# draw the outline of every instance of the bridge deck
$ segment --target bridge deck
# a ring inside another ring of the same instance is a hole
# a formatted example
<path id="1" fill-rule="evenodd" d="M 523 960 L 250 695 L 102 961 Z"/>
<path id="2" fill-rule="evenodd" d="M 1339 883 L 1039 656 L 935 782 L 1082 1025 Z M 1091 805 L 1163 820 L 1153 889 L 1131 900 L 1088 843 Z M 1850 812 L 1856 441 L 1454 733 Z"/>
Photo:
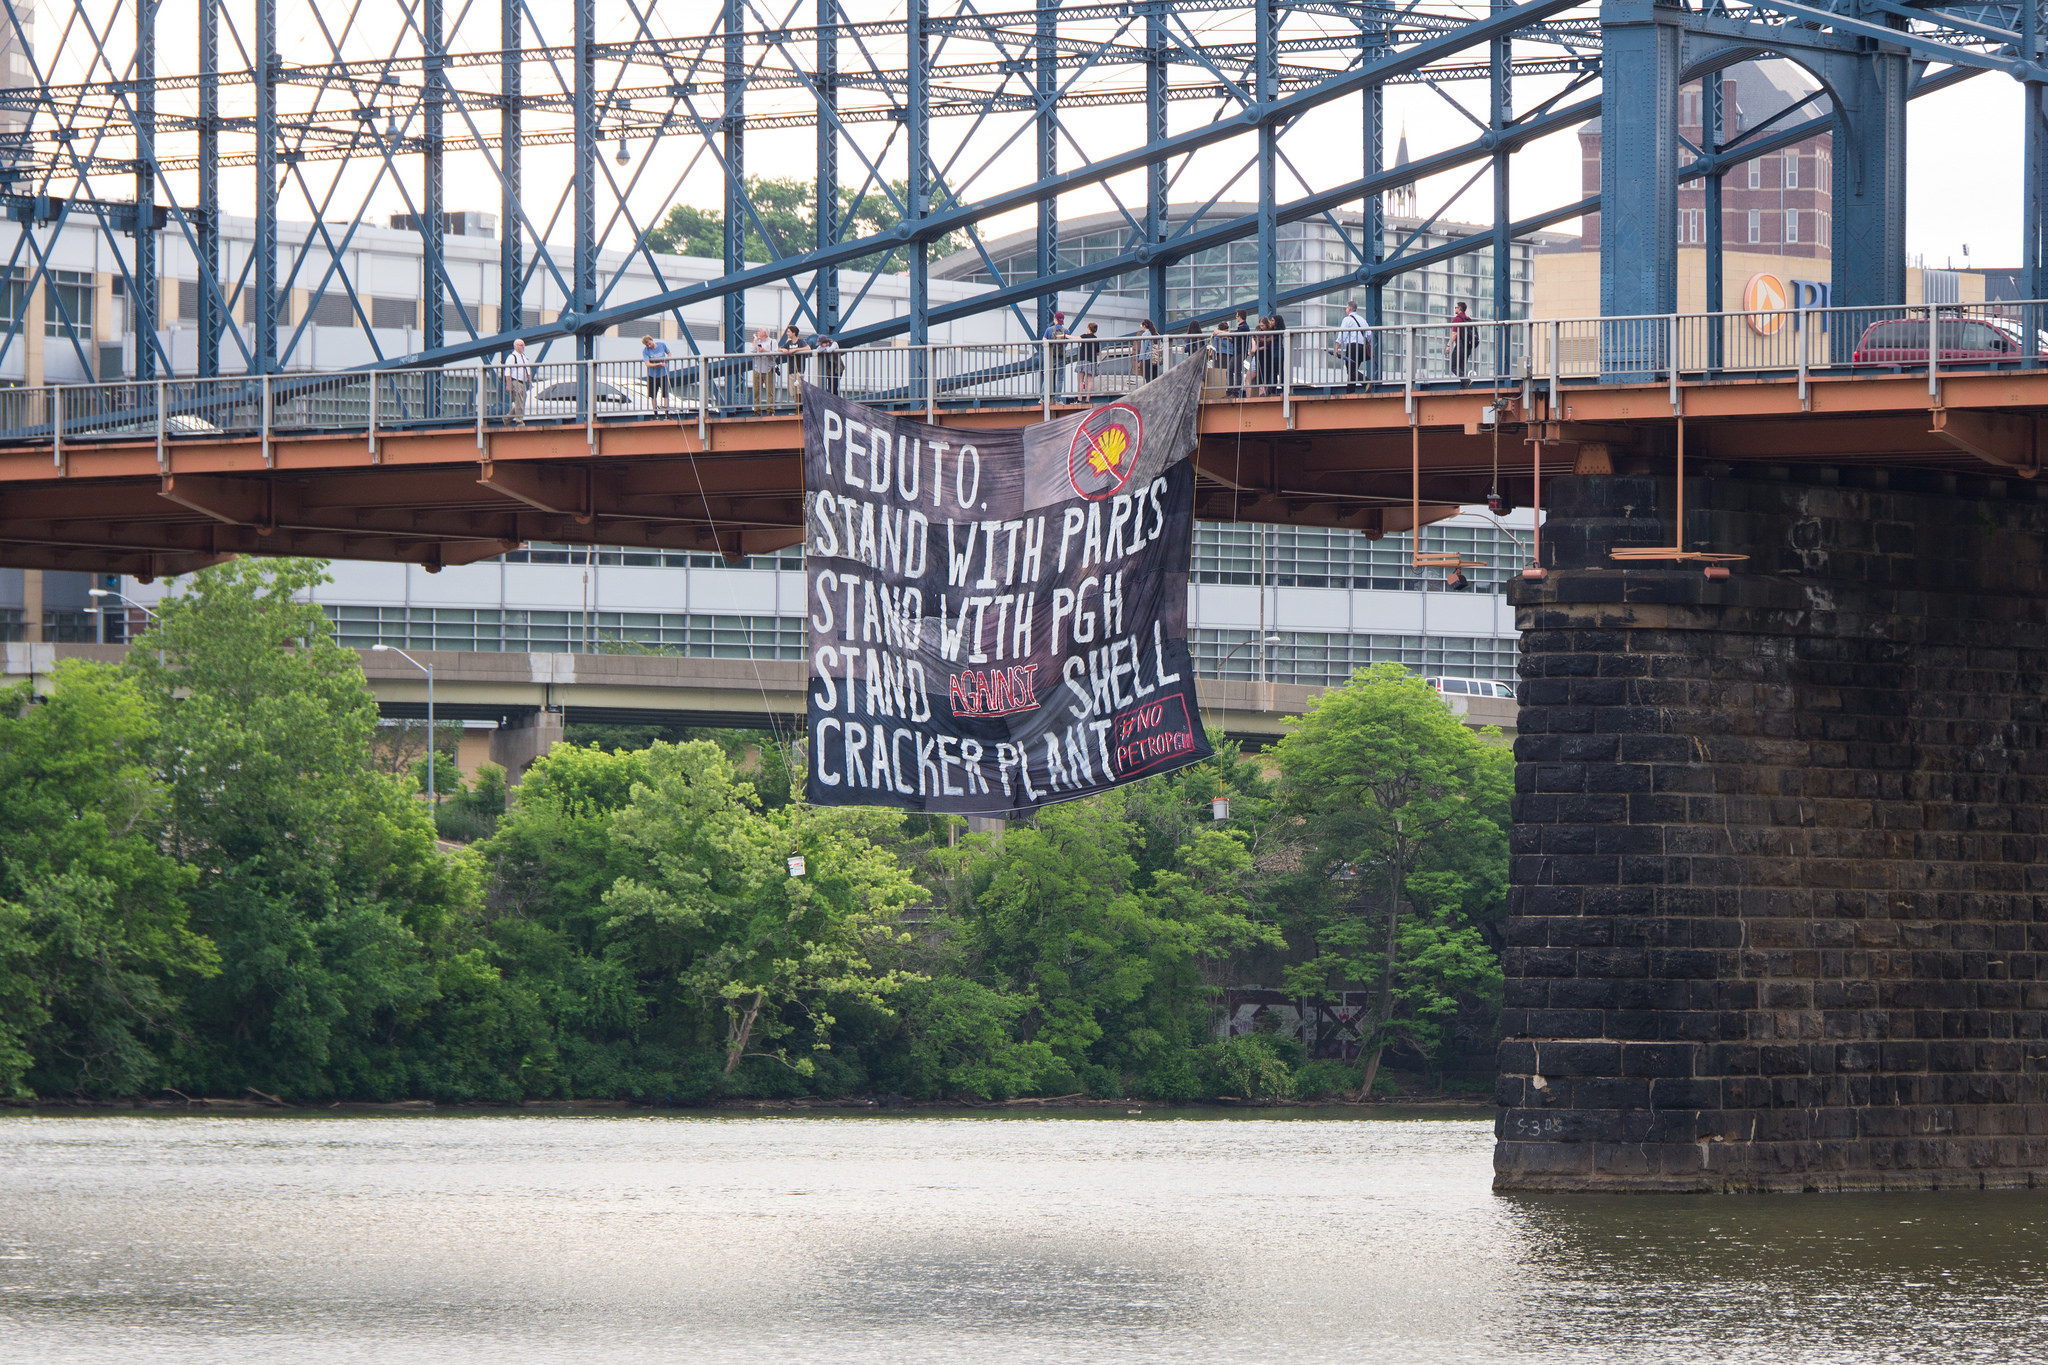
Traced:
<path id="1" fill-rule="evenodd" d="M 558 423 L 228 435 L 176 433 L 0 443 L 0 565 L 117 571 L 145 577 L 183 571 L 235 554 L 288 554 L 421 563 L 431 569 L 492 557 L 524 541 L 595 543 L 752 555 L 796 543 L 801 519 L 800 424 L 792 413 L 702 419 L 687 412 L 681 421 L 641 416 Z M 1495 482 L 1515 506 L 1532 502 L 1533 447 L 1547 476 L 1669 455 L 1675 437 L 1674 400 L 1683 411 L 1689 460 L 1762 464 L 1817 462 L 1910 471 L 1938 480 L 1961 473 L 2032 477 L 2039 465 L 2048 370 L 1982 369 L 1941 373 L 1834 374 L 1649 383 L 1395 388 L 1368 394 L 1303 394 L 1205 403 L 1201 420 L 1199 515 L 1213 520 L 1346 527 L 1374 535 L 1408 529 L 1417 500 L 1424 522 L 1484 499 Z M 1042 405 L 935 411 L 934 421 L 964 430 L 1013 427 L 1041 419 Z M 1485 419 L 1497 404 L 1498 433 Z"/>

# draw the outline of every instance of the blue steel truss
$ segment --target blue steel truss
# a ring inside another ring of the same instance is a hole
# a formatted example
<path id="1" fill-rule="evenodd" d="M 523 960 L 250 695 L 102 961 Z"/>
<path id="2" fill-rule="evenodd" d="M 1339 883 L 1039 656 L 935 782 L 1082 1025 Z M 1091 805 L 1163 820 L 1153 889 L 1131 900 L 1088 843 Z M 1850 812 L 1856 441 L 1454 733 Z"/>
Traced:
<path id="1" fill-rule="evenodd" d="M 607 328 L 716 303 L 729 348 L 747 335 L 746 290 L 777 282 L 793 289 L 802 327 L 855 344 L 901 335 L 923 343 L 934 325 L 993 309 L 1012 313 L 1034 337 L 1049 326 L 1057 295 L 1136 273 L 1148 280 L 1151 317 L 1165 322 L 1166 266 L 1233 240 L 1256 239 L 1261 267 L 1244 305 L 1264 312 L 1332 291 L 1362 289 L 1377 324 L 1383 286 L 1398 273 L 1465 252 L 1491 252 L 1495 318 L 1508 317 L 1513 237 L 1597 209 L 1602 213 L 1602 312 L 1659 314 L 1676 308 L 1676 187 L 1702 177 L 1714 207 L 1728 170 L 1825 130 L 1835 135 L 1833 301 L 1871 305 L 1904 301 L 1905 108 L 1912 97 L 1991 70 L 2025 85 L 2024 256 L 2028 297 L 2048 295 L 2048 112 L 2039 0 L 2011 3 L 1580 0 L 895 0 L 463 0 L 45 0 L 37 23 L 6 3 L 28 78 L 0 94 L 0 193 L 12 218 L 32 229 L 88 220 L 120 279 L 138 344 L 135 378 L 166 372 L 158 281 L 166 236 L 198 261 L 198 373 L 272 373 L 310 321 L 280 317 L 287 290 L 338 300 L 368 333 L 367 282 L 352 277 L 349 249 L 372 201 L 398 200 L 422 239 L 422 348 L 378 365 L 430 366 L 503 352 L 513 338 L 572 342 L 581 357 Z M 1678 85 L 1701 79 L 1710 114 L 1721 111 L 1720 71 L 1764 53 L 1795 60 L 1820 80 L 1826 100 L 1731 136 L 1717 115 L 1697 148 L 1678 136 Z M 1491 227 L 1425 250 L 1384 243 L 1382 195 L 1413 179 L 1466 168 L 1492 179 Z M 646 241 L 652 214 L 699 164 L 723 175 L 723 270 L 705 281 L 668 281 Z M 1509 193 L 1516 150 L 1597 116 L 1604 120 L 1600 193 L 1513 220 Z M 463 305 L 444 251 L 450 175 L 500 214 L 495 327 Z M 769 168 L 812 184 L 814 236 L 780 237 L 749 187 L 748 135 L 814 128 L 812 164 Z M 1468 140 L 1399 168 L 1386 165 L 1384 93 L 1393 84 L 1425 84 L 1445 95 L 1444 117 L 1473 124 Z M 1353 266 L 1337 278 L 1286 286 L 1277 267 L 1280 227 L 1322 218 L 1342 236 Z M 1125 229 L 1115 256 L 1061 266 L 1062 198 L 1090 188 L 1107 195 Z M 964 239 L 997 280 L 987 293 L 935 302 L 927 283 L 934 242 Z M 1305 114 L 1333 105 L 1355 107 L 1366 135 L 1360 165 L 1336 165 L 1303 132 Z M 1208 179 L 1256 185 L 1250 214 L 1209 205 L 1168 221 L 1171 189 L 1194 166 Z M 852 328 L 841 322 L 882 271 L 908 274 L 908 309 Z M 1004 215 L 1035 227 L 1031 270 L 1002 274 L 983 240 Z M 7 276 L 32 297 L 52 267 L 44 235 L 18 232 Z M 624 298 L 604 252 L 632 254 L 653 269 L 656 290 Z M 894 228 L 855 236 L 846 203 L 885 200 Z M 253 251 L 223 254 L 222 214 L 253 218 Z M 1709 307 L 1719 304 L 1721 214 L 1708 212 Z M 538 183 L 524 163 L 565 148 L 569 174 Z M 0 354 L 24 343 L 26 307 L 10 308 Z M 285 222 L 312 224 L 302 244 L 279 238 Z M 542 280 L 561 305 L 535 308 Z"/>

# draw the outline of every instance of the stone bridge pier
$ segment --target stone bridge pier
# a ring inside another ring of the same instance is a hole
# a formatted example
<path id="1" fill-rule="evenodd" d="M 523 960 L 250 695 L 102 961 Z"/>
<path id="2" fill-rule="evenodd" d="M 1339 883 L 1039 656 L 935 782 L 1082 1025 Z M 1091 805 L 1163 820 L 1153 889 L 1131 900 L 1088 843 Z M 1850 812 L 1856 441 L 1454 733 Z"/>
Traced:
<path id="1" fill-rule="evenodd" d="M 1711 466 L 1687 485 L 1686 546 L 1747 553 L 1727 579 L 1707 579 L 1697 565 L 1617 567 L 1610 548 L 1671 544 L 1674 480 L 1626 473 L 1565 479 L 1546 491 L 1545 580 L 1515 585 L 1523 658 L 1496 1161 L 1499 1190 L 1830 1190 L 2048 1185 L 2048 486 L 1935 473 Z"/>

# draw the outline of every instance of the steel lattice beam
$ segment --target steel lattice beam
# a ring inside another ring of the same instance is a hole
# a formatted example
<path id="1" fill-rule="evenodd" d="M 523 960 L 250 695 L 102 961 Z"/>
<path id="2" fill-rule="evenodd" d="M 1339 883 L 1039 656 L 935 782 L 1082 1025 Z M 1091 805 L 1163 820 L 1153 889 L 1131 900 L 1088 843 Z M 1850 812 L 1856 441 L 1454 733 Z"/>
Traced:
<path id="1" fill-rule="evenodd" d="M 592 351 L 597 333 L 642 318 L 715 305 L 729 349 L 744 343 L 746 288 L 787 284 L 811 328 L 869 340 L 1001 310 L 1042 331 L 1061 291 L 1140 271 L 1154 322 L 1166 322 L 1166 266 L 1243 236 L 1257 240 L 1264 265 L 1246 303 L 1268 310 L 1315 293 L 1279 277 L 1279 227 L 1346 208 L 1363 226 L 1340 226 L 1358 267 L 1326 287 L 1363 284 L 1374 322 L 1384 281 L 1417 261 L 1383 240 L 1385 90 L 1402 83 L 1458 92 L 1475 136 L 1425 162 L 1490 172 L 1494 219 L 1482 235 L 1431 252 L 1491 251 L 1496 315 L 1509 308 L 1507 257 L 1514 233 L 1580 205 L 1512 216 L 1513 152 L 1601 110 L 1581 95 L 1619 63 L 1649 76 L 1609 83 L 1609 306 L 1624 312 L 1664 300 L 1672 237 L 1662 209 L 1681 173 L 1710 178 L 1781 140 L 1714 137 L 1688 168 L 1659 109 L 1673 87 L 1763 49 L 1794 55 L 1826 80 L 1833 128 L 1851 191 L 1836 214 L 1838 291 L 1846 299 L 1894 293 L 1904 184 L 1897 172 L 1906 98 L 1978 71 L 2002 72 L 2026 84 L 2025 257 L 2034 294 L 2048 291 L 2048 106 L 2037 0 L 1960 4 L 1768 0 L 1673 6 L 1640 0 L 1489 0 L 1489 7 L 1389 0 L 906 0 L 580 0 L 449 6 L 442 0 L 51 0 L 34 36 L 15 20 L 34 79 L 0 94 L 0 191 L 18 222 L 91 222 L 118 263 L 138 332 L 135 377 L 162 374 L 172 359 L 156 341 L 163 314 L 194 321 L 198 372 L 277 370 L 292 358 L 322 300 L 343 299 L 364 329 L 373 322 L 352 247 L 373 206 L 401 202 L 423 246 L 419 341 L 404 362 L 424 365 L 493 355 L 515 334 Z M 655 262 L 645 243 L 689 166 L 714 175 L 722 229 L 718 278 L 626 289 L 619 261 Z M 990 220 L 1013 213 L 1035 223 L 1034 270 L 975 299 L 934 303 L 926 281 L 934 244 L 964 236 L 977 252 Z M 477 206 L 486 190 L 502 232 L 488 327 L 452 278 L 444 213 Z M 1103 193 L 1129 226 L 1115 257 L 1062 267 L 1059 226 L 1066 198 Z M 1358 175 L 1330 168 L 1301 132 L 1313 112 L 1352 100 L 1367 141 Z M 1251 185 L 1254 213 L 1168 223 L 1168 199 L 1185 177 Z M 748 177 L 749 165 L 810 186 L 811 231 L 785 242 Z M 908 308 L 882 322 L 867 305 L 877 270 L 908 273 Z M 159 299 L 167 258 L 196 262 L 195 298 Z M 24 233 L 10 263 L 36 289 L 49 266 Z M 253 250 L 227 249 L 223 218 L 254 218 Z M 614 137 L 637 152 L 636 168 L 614 176 L 602 144 Z M 0 336 L 0 361 L 24 342 L 18 318 Z M 1610 267 L 1628 251 L 1647 263 L 1625 278 Z M 870 232 L 876 203 L 903 225 Z M 809 165 L 785 165 L 790 148 L 808 144 Z"/>

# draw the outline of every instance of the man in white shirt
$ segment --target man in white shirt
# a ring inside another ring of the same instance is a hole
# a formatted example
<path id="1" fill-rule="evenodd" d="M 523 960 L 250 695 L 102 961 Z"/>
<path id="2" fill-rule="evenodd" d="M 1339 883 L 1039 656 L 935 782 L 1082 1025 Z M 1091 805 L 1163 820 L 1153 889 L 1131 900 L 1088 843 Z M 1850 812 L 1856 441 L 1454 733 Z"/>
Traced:
<path id="1" fill-rule="evenodd" d="M 1347 393 L 1355 392 L 1360 381 L 1361 368 L 1365 371 L 1366 383 L 1371 383 L 1370 363 L 1372 358 L 1372 346 L 1369 332 L 1357 311 L 1355 301 L 1347 301 L 1346 312 L 1338 329 L 1337 346 L 1339 356 L 1347 371 Z"/>
<path id="2" fill-rule="evenodd" d="M 774 399 L 774 373 L 777 351 L 766 328 L 758 328 L 748 349 L 750 354 L 752 408 L 757 412 L 772 408 Z"/>
<path id="3" fill-rule="evenodd" d="M 515 339 L 511 351 L 501 366 L 501 380 L 504 390 L 507 410 L 518 424 L 523 425 L 526 413 L 526 393 L 532 377 L 532 367 L 527 358 L 524 339 Z"/>

